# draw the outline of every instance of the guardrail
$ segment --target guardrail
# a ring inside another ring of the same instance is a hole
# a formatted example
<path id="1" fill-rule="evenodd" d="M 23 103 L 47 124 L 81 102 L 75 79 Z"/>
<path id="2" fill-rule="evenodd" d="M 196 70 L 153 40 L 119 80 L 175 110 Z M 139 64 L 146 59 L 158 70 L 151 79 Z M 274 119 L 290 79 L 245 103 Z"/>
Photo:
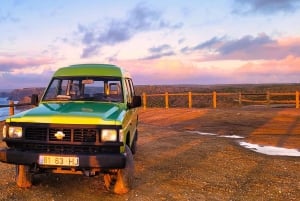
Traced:
<path id="1" fill-rule="evenodd" d="M 276 92 L 256 93 L 230 93 L 218 92 L 214 91 L 210 93 L 187 92 L 185 93 L 170 93 L 166 92 L 161 94 L 150 94 L 142 93 L 142 98 L 143 108 L 145 109 L 148 107 L 162 107 L 166 108 L 175 107 L 180 107 L 195 108 L 208 107 L 217 108 L 217 105 L 221 105 L 220 102 L 227 102 L 227 105 L 235 105 L 240 106 L 257 104 L 261 105 L 282 104 L 291 104 L 295 105 L 294 107 L 298 109 L 300 106 L 299 91 L 294 92 L 280 93 Z M 9 101 L 9 105 L 0 105 L 0 107 L 9 107 L 9 115 L 13 115 L 15 107 L 33 105 L 32 103 L 27 103 L 15 104 L 14 101 Z M 174 104 L 175 101 L 180 102 L 180 104 Z M 230 97 L 225 101 L 220 99 L 226 99 L 226 97 Z M 201 101 L 205 104 L 199 104 Z M 171 98 L 174 101 L 170 101 Z M 198 104 L 195 104 L 196 101 Z"/>
<path id="2" fill-rule="evenodd" d="M 15 113 L 15 107 L 19 107 L 32 105 L 32 103 L 13 103 L 15 102 L 11 100 L 10 99 L 9 104 L 4 105 L 0 105 L 0 108 L 7 107 L 9 108 L 9 115 L 14 115 Z"/>
<path id="3" fill-rule="evenodd" d="M 182 102 L 187 103 L 183 107 L 193 108 L 198 106 L 194 106 L 194 99 L 200 96 L 202 97 L 206 97 L 206 103 L 209 98 L 210 107 L 217 108 L 217 104 L 220 97 L 231 97 L 231 101 L 237 103 L 239 107 L 247 103 L 247 105 L 252 104 L 268 105 L 275 104 L 294 104 L 295 108 L 299 108 L 299 92 L 297 91 L 294 93 L 290 92 L 286 93 L 271 92 L 267 91 L 266 93 L 241 93 L 243 92 L 235 93 L 224 93 L 214 91 L 210 93 L 197 93 L 193 92 L 181 93 L 170 93 L 166 92 L 161 94 L 150 94 L 142 93 L 143 108 L 146 109 L 149 105 L 153 105 L 153 98 L 163 99 L 164 104 L 160 99 L 161 104 L 156 104 L 156 107 L 162 107 L 169 108 L 171 107 L 170 98 L 179 96 L 183 97 Z M 152 99 L 152 104 L 148 104 L 151 97 Z"/>

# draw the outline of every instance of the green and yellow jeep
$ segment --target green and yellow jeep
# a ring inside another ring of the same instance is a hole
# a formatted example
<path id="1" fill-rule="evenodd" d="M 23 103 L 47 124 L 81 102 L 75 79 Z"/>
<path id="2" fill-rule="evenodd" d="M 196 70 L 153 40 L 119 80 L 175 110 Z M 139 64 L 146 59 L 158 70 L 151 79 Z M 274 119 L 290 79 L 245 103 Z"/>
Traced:
<path id="1" fill-rule="evenodd" d="M 16 165 L 16 182 L 19 187 L 31 187 L 35 173 L 44 173 L 80 174 L 91 176 L 103 174 L 106 188 L 116 193 L 120 194 L 128 192 L 132 184 L 134 170 L 133 155 L 136 151 L 138 135 L 137 127 L 138 123 L 138 113 L 137 109 L 141 104 L 141 97 L 135 95 L 132 79 L 129 74 L 117 66 L 105 64 L 81 64 L 58 69 L 54 74 L 40 101 L 37 95 L 32 95 L 32 102 L 36 107 L 7 118 L 3 130 L 3 139 L 8 147 L 0 150 L 0 161 Z"/>

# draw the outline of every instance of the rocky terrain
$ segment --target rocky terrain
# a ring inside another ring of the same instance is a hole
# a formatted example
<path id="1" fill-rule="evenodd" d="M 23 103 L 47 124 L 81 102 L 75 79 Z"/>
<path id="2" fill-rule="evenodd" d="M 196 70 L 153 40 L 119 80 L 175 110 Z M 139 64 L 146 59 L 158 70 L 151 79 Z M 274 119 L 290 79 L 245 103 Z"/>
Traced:
<path id="1" fill-rule="evenodd" d="M 241 108 L 239 109 L 148 109 L 140 111 L 139 139 L 137 152 L 135 156 L 135 179 L 133 189 L 126 195 L 115 195 L 105 190 L 103 180 L 101 176 L 89 178 L 77 175 L 37 175 L 37 182 L 31 189 L 21 189 L 16 186 L 14 181 L 15 169 L 14 165 L 0 163 L 0 200 L 17 200 L 26 201 L 33 200 L 58 201 L 107 200 L 124 201 L 181 200 L 210 200 L 215 201 L 220 200 L 273 200 L 277 201 L 288 200 L 298 200 L 300 196 L 300 157 L 268 155 L 258 153 L 240 146 L 239 141 L 255 143 L 261 145 L 275 146 L 298 150 L 300 149 L 300 114 L 298 109 L 250 108 Z M 244 138 L 239 139 L 226 137 L 236 135 Z M 4 143 L 0 141 L 0 146 L 5 147 Z"/>

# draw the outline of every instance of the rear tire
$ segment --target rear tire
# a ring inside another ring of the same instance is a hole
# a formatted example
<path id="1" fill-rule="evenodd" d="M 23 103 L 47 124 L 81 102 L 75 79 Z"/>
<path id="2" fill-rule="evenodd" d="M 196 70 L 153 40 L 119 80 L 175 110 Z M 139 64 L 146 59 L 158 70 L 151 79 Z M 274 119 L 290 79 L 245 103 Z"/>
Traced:
<path id="1" fill-rule="evenodd" d="M 16 183 L 18 187 L 25 188 L 30 188 L 32 185 L 32 174 L 30 172 L 30 168 L 29 166 L 21 165 L 16 165 Z"/>
<path id="2" fill-rule="evenodd" d="M 126 160 L 126 164 L 124 169 L 118 169 L 114 172 L 105 174 L 104 177 L 105 187 L 110 191 L 116 194 L 124 194 L 128 192 L 132 187 L 134 176 L 134 166 L 133 157 L 130 149 L 126 144 L 125 148 Z"/>

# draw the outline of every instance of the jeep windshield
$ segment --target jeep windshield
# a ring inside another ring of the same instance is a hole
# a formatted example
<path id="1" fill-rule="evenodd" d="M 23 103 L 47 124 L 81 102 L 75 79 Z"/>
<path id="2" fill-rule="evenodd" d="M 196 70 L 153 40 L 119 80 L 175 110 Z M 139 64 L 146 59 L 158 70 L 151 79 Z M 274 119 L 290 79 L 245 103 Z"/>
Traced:
<path id="1" fill-rule="evenodd" d="M 43 97 L 43 101 L 91 101 L 114 102 L 123 102 L 123 95 L 121 81 L 120 77 L 54 77 L 50 83 Z"/>

